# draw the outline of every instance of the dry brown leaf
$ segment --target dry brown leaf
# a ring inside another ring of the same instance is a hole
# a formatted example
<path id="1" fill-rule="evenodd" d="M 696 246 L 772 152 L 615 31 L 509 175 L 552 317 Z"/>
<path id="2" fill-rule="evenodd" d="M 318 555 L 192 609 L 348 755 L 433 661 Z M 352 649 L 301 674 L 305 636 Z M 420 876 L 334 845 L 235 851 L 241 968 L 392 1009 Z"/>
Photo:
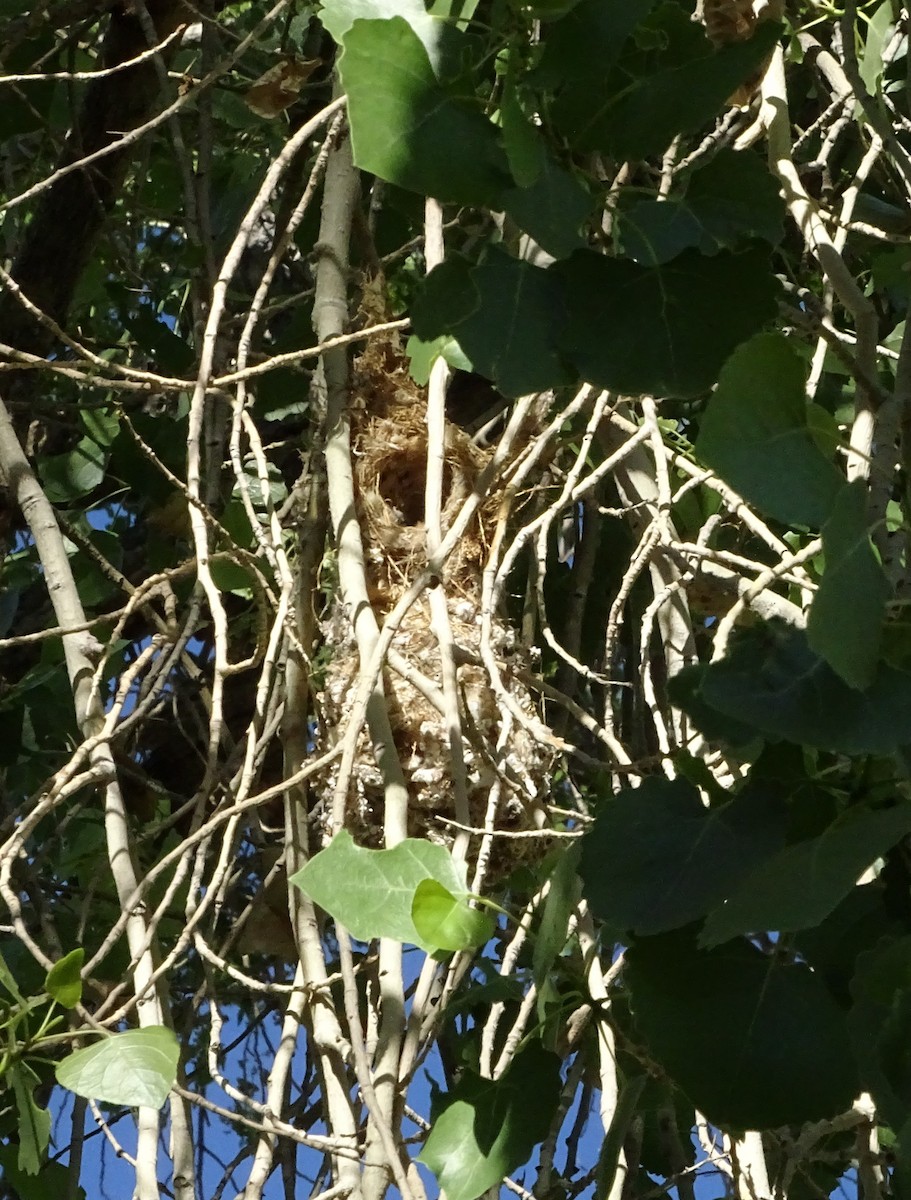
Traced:
<path id="1" fill-rule="evenodd" d="M 291 55 L 263 74 L 247 91 L 244 98 L 247 105 L 254 113 L 268 119 L 276 117 L 293 103 L 305 83 L 321 64 L 321 59 L 303 60 Z"/>

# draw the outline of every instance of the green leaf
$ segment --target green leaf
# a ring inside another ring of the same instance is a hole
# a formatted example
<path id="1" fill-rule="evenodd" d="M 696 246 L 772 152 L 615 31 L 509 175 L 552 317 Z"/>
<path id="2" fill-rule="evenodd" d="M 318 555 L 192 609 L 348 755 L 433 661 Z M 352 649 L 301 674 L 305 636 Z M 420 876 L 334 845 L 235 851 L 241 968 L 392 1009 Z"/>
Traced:
<path id="1" fill-rule="evenodd" d="M 686 190 L 686 202 L 702 223 L 708 235 L 720 246 L 733 246 L 743 238 L 756 237 L 777 245 L 783 237 L 786 208 L 778 180 L 772 175 L 762 157 L 754 152 L 721 148 L 708 164 L 690 174 Z"/>
<path id="2" fill-rule="evenodd" d="M 355 21 L 345 38 L 340 70 L 347 97 L 354 157 L 357 166 L 401 187 L 445 201 L 467 204 L 493 204 L 511 180 L 499 133 L 478 108 L 448 93 L 436 80 L 424 46 L 404 18 L 379 21 Z"/>
<path id="3" fill-rule="evenodd" d="M 872 682 L 879 658 L 883 627 L 890 588 L 870 539 L 867 512 L 867 490 L 863 481 L 857 480 L 841 489 L 836 498 L 831 515 L 821 529 L 826 568 L 811 607 L 807 627 L 809 645 L 851 686 L 862 690 Z"/>
<path id="4" fill-rule="evenodd" d="M 443 951 L 458 951 L 482 946 L 492 937 L 496 923 L 490 915 L 471 907 L 466 896 L 456 896 L 434 879 L 424 879 L 417 886 L 412 903 L 411 916 L 415 928 L 427 944 Z"/>
<path id="5" fill-rule="evenodd" d="M 0 984 L 10 995 L 17 1004 L 21 1006 L 25 1006 L 27 1002 L 19 989 L 13 976 L 2 954 L 0 954 Z"/>
<path id="6" fill-rule="evenodd" d="M 579 902 L 580 882 L 578 874 L 580 851 L 579 842 L 574 842 L 569 847 L 562 849 L 549 878 L 549 886 L 534 943 L 532 964 L 535 983 L 540 987 L 566 946 L 570 919 Z"/>
<path id="7" fill-rule="evenodd" d="M 695 248 L 704 254 L 713 254 L 722 248 L 733 248 L 746 239 L 760 238 L 776 246 L 782 237 L 785 208 L 778 184 L 757 154 L 722 148 L 708 165 L 691 174 L 685 194 L 661 201 L 645 200 L 618 212 L 620 241 L 624 253 L 642 264 L 657 265 L 669 261 L 687 248 Z"/>
<path id="8" fill-rule="evenodd" d="M 348 929 L 357 940 L 368 941 L 377 937 L 386 937 L 416 945 L 431 953 L 443 947 L 421 935 L 411 915 L 418 886 L 426 880 L 434 880 L 454 897 L 467 897 L 464 864 L 456 863 L 444 847 L 421 839 L 407 839 L 388 850 L 369 850 L 357 846 L 348 832 L 343 830 L 291 878 L 292 882 Z"/>
<path id="9" fill-rule="evenodd" d="M 625 256 L 644 266 L 659 266 L 672 260 L 686 249 L 697 248 L 701 253 L 710 254 L 715 247 L 714 239 L 710 238 L 698 216 L 685 201 L 671 199 L 663 201 L 649 199 L 640 202 L 628 209 L 621 209 L 618 218 L 618 238 L 619 248 Z"/>
<path id="10" fill-rule="evenodd" d="M 449 257 L 430 272 L 420 283 L 411 314 L 412 326 L 416 337 L 426 342 L 430 342 L 449 333 L 478 313 L 481 303 L 481 297 L 476 279 L 476 270 L 462 256 L 454 255 Z"/>
<path id="11" fill-rule="evenodd" d="M 179 1044 L 173 1031 L 163 1026 L 151 1026 L 146 1028 L 114 1034 L 71 1054 L 56 1066 L 56 1077 L 59 1084 L 84 1097 L 122 1106 L 159 1108 L 164 1104 L 175 1081 L 179 1057 Z"/>
<path id="12" fill-rule="evenodd" d="M 787 846 L 747 875 L 725 903 L 709 915 L 699 939 L 700 945 L 712 948 L 739 934 L 760 931 L 791 932 L 819 925 L 853 889 L 860 875 L 911 830 L 911 801 L 890 808 L 872 811 L 859 805 L 841 814 L 821 835 Z"/>
<path id="13" fill-rule="evenodd" d="M 881 90 L 884 66 L 883 61 L 883 51 L 894 28 L 893 22 L 894 8 L 890 0 L 884 0 L 866 24 L 867 31 L 862 55 L 860 56 L 859 69 L 860 76 L 871 95 L 876 96 Z"/>
<path id="14" fill-rule="evenodd" d="M 626 0 L 622 3 L 607 3 L 603 0 L 584 0 L 547 32 L 542 59 L 534 79 L 548 90 L 557 89 L 554 117 L 560 127 L 572 132 L 589 119 L 593 98 L 603 96 L 605 79 L 621 54 L 628 37 L 655 6 L 658 0 Z"/>
<path id="15" fill-rule="evenodd" d="M 430 62 L 436 69 L 440 55 L 440 43 L 448 29 L 440 18 L 427 12 L 422 0 L 325 0 L 320 9 L 320 20 L 325 28 L 337 43 L 346 44 L 346 38 L 354 22 L 358 20 L 385 20 L 400 18 L 405 20 L 424 48 Z"/>
<path id="16" fill-rule="evenodd" d="M 850 755 L 889 754 L 907 742 L 911 721 L 911 674 L 880 663 L 870 687 L 862 693 L 851 688 L 809 647 L 806 632 L 776 621 L 734 632 L 726 659 L 709 665 L 684 668 L 668 683 L 671 702 L 690 714 L 699 728 L 711 726 L 713 713 L 723 724 L 722 737 L 747 731 L 775 740 L 783 740 Z"/>
<path id="17" fill-rule="evenodd" d="M 560 1094 L 560 1059 L 535 1042 L 520 1053 L 498 1081 L 487 1080 L 466 1069 L 457 1086 L 443 1098 L 444 1108 L 433 1120 L 432 1127 L 419 1158 L 435 1175 L 448 1200 L 474 1200 L 527 1160 L 535 1145 L 546 1137 Z"/>
<path id="18" fill-rule="evenodd" d="M 54 503 L 67 503 L 85 496 L 100 485 L 105 476 L 106 454 L 93 439 L 84 436 L 73 449 L 65 454 L 54 455 L 39 459 L 39 472 L 48 498 Z"/>
<path id="19" fill-rule="evenodd" d="M 80 411 L 80 419 L 87 433 L 99 446 L 106 448 L 110 446 L 119 433 L 120 427 L 120 414 L 115 410 L 99 408 L 97 409 L 90 408 Z"/>
<path id="20" fill-rule="evenodd" d="M 885 937 L 901 931 L 899 924 L 887 910 L 884 903 L 884 887 L 881 876 L 875 881 L 854 887 L 832 913 L 816 926 L 798 932 L 793 939 L 794 948 L 825 981 L 831 993 L 839 1000 L 848 1000 L 849 986 L 856 970 L 858 956 Z"/>
<path id="21" fill-rule="evenodd" d="M 786 339 L 776 334 L 760 334 L 734 352 L 722 370 L 718 386 L 703 418 L 696 447 L 699 456 L 743 497 L 777 520 L 818 528 L 827 520 L 845 479 L 819 449 L 808 427 L 805 394 L 805 369 L 802 359 Z"/>
<path id="22" fill-rule="evenodd" d="M 767 957 L 742 940 L 708 952 L 695 950 L 689 934 L 675 933 L 639 941 L 626 954 L 626 974 L 635 1021 L 650 1050 L 694 1103 L 713 1123 L 737 1129 L 764 1129 L 830 1117 L 848 1108 L 859 1089 L 844 1016 L 816 975 L 805 965 Z"/>
<path id="23" fill-rule="evenodd" d="M 71 1182 L 71 1174 L 69 1166 L 59 1162 L 49 1161 L 44 1163 L 37 1175 L 28 1174 L 18 1166 L 18 1147 L 7 1145 L 0 1148 L 0 1177 L 7 1188 L 12 1190 L 12 1200 L 60 1200 L 60 1197 L 69 1195 L 68 1189 Z M 83 1188 L 77 1187 L 74 1194 L 74 1200 L 85 1200 L 86 1193 Z"/>
<path id="24" fill-rule="evenodd" d="M 138 311 L 122 313 L 123 323 L 143 350 L 147 351 L 162 370 L 180 376 L 192 366 L 195 357 L 193 349 L 169 327 L 167 323 L 148 305 L 143 305 Z"/>
<path id="25" fill-rule="evenodd" d="M 414 332 L 425 341 L 449 332 L 454 336 L 475 370 L 491 379 L 504 396 L 513 397 L 573 382 L 575 377 L 555 348 L 555 341 L 563 320 L 559 282 L 550 270 L 540 269 L 494 248 L 482 264 L 469 270 L 458 260 L 433 269 L 419 293 L 412 310 Z M 472 298 L 477 297 L 477 304 L 466 313 Z M 454 293 L 446 286 L 453 281 Z"/>
<path id="26" fill-rule="evenodd" d="M 602 806 L 594 824 L 582 840 L 581 874 L 584 895 L 596 915 L 613 930 L 648 935 L 678 928 L 706 914 L 729 893 L 743 874 L 782 845 L 783 827 L 780 808 L 764 789 L 751 791 L 711 810 L 705 807 L 696 788 L 685 781 L 656 778 L 645 779 L 640 787 L 624 789 Z"/>
<path id="27" fill-rule="evenodd" d="M 221 559 L 211 564 L 211 575 L 214 583 L 220 592 L 248 598 L 255 594 L 256 584 L 256 577 L 246 567 L 235 561 L 226 559 Z"/>
<path id="28" fill-rule="evenodd" d="M 20 1061 L 10 1066 L 8 1076 L 13 1089 L 18 1118 L 19 1143 L 18 1168 L 31 1176 L 39 1172 L 49 1142 L 51 1119 L 48 1110 L 40 1107 L 35 1101 L 33 1093 L 40 1079 L 28 1064 Z"/>
<path id="29" fill-rule="evenodd" d="M 722 252 L 711 258 L 688 250 L 666 265 L 647 267 L 581 250 L 549 269 L 564 281 L 568 319 L 557 346 L 585 379 L 598 386 L 629 394 L 692 396 L 711 387 L 730 352 L 775 315 L 778 286 L 770 267 L 769 250 L 756 245 L 741 253 Z"/>
<path id="30" fill-rule="evenodd" d="M 423 386 L 427 384 L 433 364 L 439 356 L 455 369 L 471 371 L 472 367 L 470 362 L 464 354 L 455 338 L 446 333 L 429 341 L 423 341 L 414 335 L 409 338 L 406 345 L 406 353 L 409 359 L 411 376 L 418 385 Z"/>
<path id="31" fill-rule="evenodd" d="M 84 948 L 76 948 L 56 962 L 47 974 L 45 982 L 45 989 L 59 1004 L 68 1009 L 74 1008 L 82 998 L 82 985 L 81 970 L 85 956 Z"/>
<path id="32" fill-rule="evenodd" d="M 502 195 L 503 207 L 512 220 L 548 253 L 557 258 L 565 257 L 585 244 L 579 229 L 591 212 L 593 204 L 592 197 L 579 179 L 547 157 L 534 183 L 529 186 L 510 189 Z"/>
<path id="33" fill-rule="evenodd" d="M 573 145 L 578 151 L 605 151 L 620 160 L 635 160 L 662 152 L 678 134 L 694 132 L 713 117 L 739 85 L 758 69 L 777 43 L 781 30 L 779 25 L 769 22 L 759 25 L 752 39 L 727 45 L 711 54 L 698 56 L 691 61 L 643 76 L 617 94 L 606 97 L 592 109 L 590 116 L 573 135 Z"/>
<path id="34" fill-rule="evenodd" d="M 911 1116 L 911 1062 L 907 1051 L 911 1041 L 911 935 L 885 940 L 858 956 L 851 986 L 854 1002 L 849 1018 L 849 1026 L 864 1088 L 870 1091 L 883 1118 L 896 1130 L 906 1124 Z"/>
<path id="35" fill-rule="evenodd" d="M 539 178 L 547 156 L 542 136 L 526 115 L 521 104 L 514 79 L 508 77 L 503 88 L 500 116 L 505 151 L 513 178 L 520 188 L 530 187 Z"/>
<path id="36" fill-rule="evenodd" d="M 429 11 L 433 16 L 438 17 L 457 27 L 461 30 L 467 27 L 475 13 L 479 0 L 431 0 Z M 394 4 L 398 0 L 393 0 Z"/>

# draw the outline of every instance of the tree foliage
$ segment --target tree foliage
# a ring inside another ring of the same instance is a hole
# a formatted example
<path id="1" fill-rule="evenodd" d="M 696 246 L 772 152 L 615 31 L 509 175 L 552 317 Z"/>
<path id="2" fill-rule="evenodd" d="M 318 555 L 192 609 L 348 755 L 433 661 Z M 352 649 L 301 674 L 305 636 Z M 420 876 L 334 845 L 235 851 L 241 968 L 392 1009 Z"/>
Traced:
<path id="1" fill-rule="evenodd" d="M 911 1196 L 911 647 L 906 616 L 911 578 L 908 8 L 892 0 L 331 0 L 189 4 L 188 0 L 58 0 L 41 8 L 0 0 L 0 778 L 0 1195 L 18 1197 L 329 1197 L 473 1200 L 498 1190 L 538 1200 L 632 1200 L 707 1187 L 736 1197 Z"/>

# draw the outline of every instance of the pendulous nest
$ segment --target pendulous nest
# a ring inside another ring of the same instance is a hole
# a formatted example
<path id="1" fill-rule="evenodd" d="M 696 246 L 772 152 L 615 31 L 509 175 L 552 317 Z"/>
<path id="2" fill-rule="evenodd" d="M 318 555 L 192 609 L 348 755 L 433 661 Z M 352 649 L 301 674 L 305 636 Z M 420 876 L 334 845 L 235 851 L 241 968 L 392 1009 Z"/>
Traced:
<path id="1" fill-rule="evenodd" d="M 413 381 L 396 335 L 372 340 L 354 363 L 352 439 L 357 512 L 363 540 L 371 601 L 381 621 L 426 564 L 425 492 L 427 463 L 426 392 Z M 453 636 L 457 649 L 461 720 L 471 825 L 484 826 L 492 789 L 499 780 L 500 800 L 494 826 L 501 830 L 529 829 L 531 813 L 550 773 L 554 753 L 513 722 L 510 736 L 502 738 L 503 717 L 480 657 L 481 573 L 500 500 L 495 490 L 483 503 L 445 566 L 444 581 Z M 409 835 L 447 842 L 452 838 L 438 817 L 455 818 L 448 731 L 440 704 L 442 689 L 439 645 L 431 628 L 429 599 L 425 594 L 407 613 L 393 640 L 393 663 L 382 674 L 396 746 L 410 788 Z M 322 628 L 332 654 L 322 697 L 326 727 L 342 727 L 358 670 L 357 650 L 349 617 L 337 601 Z M 478 448 L 464 431 L 447 421 L 445 429 L 442 522 L 444 534 L 471 493 L 491 453 Z M 364 732 L 346 822 L 360 843 L 381 846 L 383 781 Z M 513 701 L 531 718 L 535 715 L 533 700 L 524 685 L 507 672 L 505 676 Z M 515 639 L 510 628 L 497 622 L 494 635 L 498 656 L 515 661 Z M 525 839 L 510 846 L 539 854 L 541 842 Z"/>

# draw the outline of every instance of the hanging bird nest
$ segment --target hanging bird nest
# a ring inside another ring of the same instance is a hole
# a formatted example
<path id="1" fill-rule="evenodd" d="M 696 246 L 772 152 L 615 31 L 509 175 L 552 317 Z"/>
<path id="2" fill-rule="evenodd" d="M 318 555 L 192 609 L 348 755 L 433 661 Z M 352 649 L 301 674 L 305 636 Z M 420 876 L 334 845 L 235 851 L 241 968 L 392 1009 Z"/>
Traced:
<path id="1" fill-rule="evenodd" d="M 364 545 L 368 587 L 376 615 L 381 621 L 426 565 L 425 497 L 428 447 L 425 390 L 413 381 L 396 334 L 372 339 L 352 367 L 352 394 L 356 401 L 352 427 L 356 511 Z M 459 702 L 470 824 L 484 827 L 493 785 L 499 780 L 501 799 L 494 826 L 511 831 L 531 828 L 530 812 L 550 773 L 554 753 L 517 725 L 503 745 L 501 713 L 488 674 L 480 662 L 481 574 L 501 498 L 495 491 L 483 502 L 445 565 L 444 582 L 450 626 L 458 657 Z M 395 743 L 410 789 L 409 834 L 449 843 L 452 835 L 438 817 L 456 818 L 449 733 L 443 708 L 439 641 L 431 627 L 431 604 L 426 594 L 408 610 L 393 640 L 393 651 L 382 675 Z M 326 726 L 342 728 L 358 670 L 357 649 L 351 624 L 340 602 L 336 602 L 322 628 L 331 656 L 322 700 Z M 477 447 L 463 430 L 447 421 L 444 436 L 442 529 L 449 528 L 487 463 L 491 453 Z M 373 758 L 366 733 L 362 732 L 347 823 L 357 840 L 366 845 L 382 845 L 383 777 Z M 534 718 L 534 704 L 526 687 L 507 671 L 505 678 L 512 698 L 522 712 Z M 492 635 L 500 656 L 516 658 L 514 634 L 498 622 Z M 542 841 L 527 839 L 509 845 L 511 866 L 517 844 L 526 852 L 543 852 Z"/>
<path id="2" fill-rule="evenodd" d="M 378 590 L 374 598 L 380 612 L 388 611 L 426 563 L 426 530 L 424 516 L 427 456 L 425 402 L 419 397 L 414 401 L 399 403 L 386 415 L 372 415 L 366 420 L 355 443 L 355 475 L 360 523 L 371 572 L 371 585 Z M 446 530 L 469 496 L 487 458 L 460 429 L 447 423 L 444 446 L 442 528 Z M 446 564 L 447 588 L 476 593 L 489 529 L 495 514 L 490 500 L 473 521 Z"/>

